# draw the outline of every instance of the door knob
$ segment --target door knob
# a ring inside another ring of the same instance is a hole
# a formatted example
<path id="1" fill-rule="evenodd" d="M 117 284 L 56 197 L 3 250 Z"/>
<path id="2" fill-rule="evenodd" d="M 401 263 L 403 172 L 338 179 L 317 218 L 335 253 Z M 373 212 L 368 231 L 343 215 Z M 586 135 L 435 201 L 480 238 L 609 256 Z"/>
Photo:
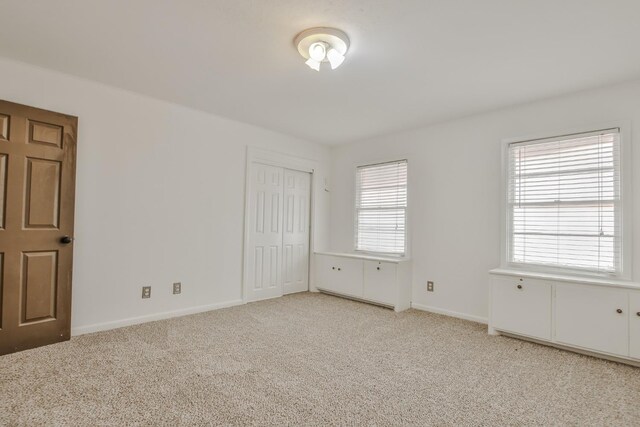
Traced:
<path id="1" fill-rule="evenodd" d="M 73 240 L 73 238 L 67 235 L 64 235 L 66 236 L 61 237 L 59 241 L 63 244 L 68 244 L 72 242 Z"/>

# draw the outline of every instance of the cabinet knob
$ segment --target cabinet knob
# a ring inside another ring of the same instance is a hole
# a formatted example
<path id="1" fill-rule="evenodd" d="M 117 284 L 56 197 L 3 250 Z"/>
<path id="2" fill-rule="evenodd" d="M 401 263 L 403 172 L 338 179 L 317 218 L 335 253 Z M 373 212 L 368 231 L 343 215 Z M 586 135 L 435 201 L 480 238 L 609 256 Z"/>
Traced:
<path id="1" fill-rule="evenodd" d="M 522 285 L 518 284 L 517 287 L 517 289 L 521 289 L 524 287 Z"/>
<path id="2" fill-rule="evenodd" d="M 377 270 L 380 270 L 382 268 L 378 267 L 377 266 Z"/>
<path id="3" fill-rule="evenodd" d="M 332 270 L 335 270 L 336 268 L 337 267 L 332 267 Z"/>
<path id="4" fill-rule="evenodd" d="M 639 316 L 640 318 L 640 312 L 637 312 L 637 316 Z"/>
<path id="5" fill-rule="evenodd" d="M 341 268 L 338 268 L 338 271 L 341 271 Z"/>
<path id="6" fill-rule="evenodd" d="M 615 311 L 619 314 L 622 314 L 623 312 L 623 310 L 619 308 L 620 309 L 618 309 Z"/>

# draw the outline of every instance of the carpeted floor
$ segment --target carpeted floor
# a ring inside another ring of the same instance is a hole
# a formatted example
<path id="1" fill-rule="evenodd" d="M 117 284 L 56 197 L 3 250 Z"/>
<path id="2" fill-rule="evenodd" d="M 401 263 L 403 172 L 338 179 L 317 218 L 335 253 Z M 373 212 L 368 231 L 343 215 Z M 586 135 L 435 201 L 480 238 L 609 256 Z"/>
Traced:
<path id="1" fill-rule="evenodd" d="M 640 369 L 504 337 L 489 337 L 483 325 L 413 310 L 398 314 L 389 310 L 325 295 L 306 293 L 222 310 L 77 337 L 64 343 L 0 357 L 0 425 L 18 426 L 51 425 L 95 426 L 100 425 L 475 425 L 640 425 Z"/>

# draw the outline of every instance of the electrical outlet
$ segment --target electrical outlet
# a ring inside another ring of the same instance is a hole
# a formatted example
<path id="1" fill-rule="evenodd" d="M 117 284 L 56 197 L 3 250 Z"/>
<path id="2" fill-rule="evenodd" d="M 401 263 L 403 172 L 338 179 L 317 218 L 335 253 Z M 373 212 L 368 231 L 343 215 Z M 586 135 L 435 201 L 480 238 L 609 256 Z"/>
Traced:
<path id="1" fill-rule="evenodd" d="M 427 291 L 430 292 L 434 292 L 434 282 L 432 281 L 428 281 L 427 284 Z"/>
<path id="2" fill-rule="evenodd" d="M 182 293 L 181 292 L 181 282 L 176 282 L 174 283 L 173 284 L 173 293 L 174 295 Z"/>
<path id="3" fill-rule="evenodd" d="M 143 286 L 142 289 L 142 297 L 143 299 L 150 298 L 151 296 L 151 286 Z"/>

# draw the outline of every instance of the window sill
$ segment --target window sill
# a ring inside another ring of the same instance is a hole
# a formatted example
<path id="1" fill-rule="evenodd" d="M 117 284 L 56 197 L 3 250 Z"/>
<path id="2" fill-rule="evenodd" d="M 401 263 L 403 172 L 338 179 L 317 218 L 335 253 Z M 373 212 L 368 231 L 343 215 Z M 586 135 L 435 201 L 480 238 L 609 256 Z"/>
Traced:
<path id="1" fill-rule="evenodd" d="M 495 275 L 513 276 L 561 282 L 566 282 L 590 284 L 604 286 L 608 286 L 640 290 L 640 283 L 638 283 L 626 280 L 603 278 L 598 278 L 564 274 L 535 272 L 524 270 L 505 268 L 498 268 L 489 271 L 490 274 Z"/>
<path id="2" fill-rule="evenodd" d="M 368 260 L 398 263 L 409 261 L 409 259 L 405 257 L 400 257 L 386 256 L 376 255 L 361 253 L 350 253 L 328 252 L 315 252 L 315 254 L 352 258 Z"/>

